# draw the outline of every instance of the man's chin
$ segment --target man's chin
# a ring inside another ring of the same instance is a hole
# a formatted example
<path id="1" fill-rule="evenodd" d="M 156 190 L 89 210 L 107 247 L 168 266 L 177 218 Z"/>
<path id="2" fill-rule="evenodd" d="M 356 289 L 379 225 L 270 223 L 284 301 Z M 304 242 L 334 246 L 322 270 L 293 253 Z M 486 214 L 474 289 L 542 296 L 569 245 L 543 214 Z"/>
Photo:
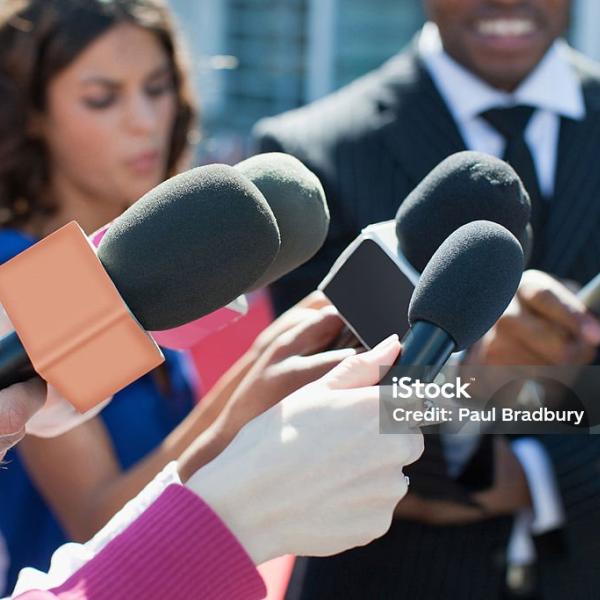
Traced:
<path id="1" fill-rule="evenodd" d="M 502 61 L 489 61 L 483 66 L 471 69 L 478 75 L 478 77 L 493 87 L 504 91 L 511 92 L 515 90 L 527 77 L 535 67 L 531 65 L 531 59 L 528 57 L 522 60 Z"/>

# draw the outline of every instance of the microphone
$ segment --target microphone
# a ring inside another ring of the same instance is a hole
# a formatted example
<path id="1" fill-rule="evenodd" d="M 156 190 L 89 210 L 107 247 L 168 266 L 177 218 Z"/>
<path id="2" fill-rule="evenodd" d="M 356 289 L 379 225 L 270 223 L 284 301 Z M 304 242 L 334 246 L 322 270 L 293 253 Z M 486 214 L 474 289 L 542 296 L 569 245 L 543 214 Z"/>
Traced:
<path id="1" fill-rule="evenodd" d="M 250 287 L 249 292 L 270 284 L 303 264 L 313 257 L 322 246 L 326 239 L 329 227 L 330 217 L 323 187 L 317 176 L 294 157 L 283 153 L 267 153 L 254 156 L 237 164 L 235 168 L 255 184 L 265 197 L 274 214 L 281 235 L 281 245 L 275 260 L 262 276 Z"/>
<path id="2" fill-rule="evenodd" d="M 234 300 L 257 280 L 273 262 L 279 249 L 280 239 L 275 217 L 259 189 L 231 166 L 213 165 L 191 170 L 166 181 L 152 190 L 116 219 L 100 243 L 96 258 L 91 250 L 86 254 L 87 240 L 71 264 L 52 264 L 40 249 L 54 249 L 52 238 L 57 240 L 64 236 L 61 229 L 0 267 L 0 300 L 17 330 L 0 341 L 0 386 L 4 387 L 39 373 L 79 408 L 87 409 L 141 376 L 150 369 L 128 371 L 125 363 L 118 384 L 106 366 L 119 367 L 109 354 L 119 346 L 108 344 L 103 328 L 91 334 L 90 327 L 99 328 L 107 314 L 107 301 L 117 313 L 123 302 L 145 330 L 168 329 L 201 317 Z M 97 284 L 100 278 L 103 291 L 108 291 L 102 278 L 108 277 L 121 297 L 97 300 L 89 292 L 86 299 L 95 311 L 75 302 L 81 283 L 67 280 L 69 268 L 85 263 L 85 283 Z M 90 382 L 81 381 L 81 364 L 71 358 L 82 356 L 81 347 L 95 348 L 94 359 L 85 363 L 90 375 Z M 45 270 L 35 268 L 35 257 L 42 258 L 54 271 L 54 276 L 72 287 L 62 290 Z M 56 353 L 56 346 L 69 347 L 70 362 Z M 31 290 L 24 310 L 19 295 L 24 288 Z M 74 392 L 65 373 L 80 381 L 81 387 Z M 23 273 L 29 273 L 25 288 L 17 286 Z M 61 381 L 52 381 L 57 364 L 61 369 Z M 62 312 L 58 323 L 54 315 L 63 307 L 72 308 Z M 72 233 L 75 223 L 62 229 Z M 126 357 L 135 363 L 136 352 Z M 105 322 L 111 326 L 115 318 Z"/>
<path id="3" fill-rule="evenodd" d="M 275 260 L 280 246 L 280 237 L 275 217 L 263 195 L 254 184 L 232 167 L 225 165 L 211 165 L 194 169 L 165 181 L 141 198 L 114 221 L 98 247 L 98 257 L 128 306 L 146 330 L 166 330 L 194 320 L 230 303 L 251 286 Z"/>
<path id="4" fill-rule="evenodd" d="M 531 205 L 529 197 L 520 178 L 509 164 L 493 156 L 478 152 L 464 151 L 449 156 L 430 172 L 404 200 L 396 214 L 396 232 L 399 249 L 417 271 L 421 272 L 426 266 L 436 250 L 449 235 L 468 222 L 482 220 L 498 223 L 507 229 L 521 241 L 525 253 L 531 252 L 532 232 L 529 224 Z"/>
<path id="5" fill-rule="evenodd" d="M 234 168 L 250 180 L 263 194 L 275 216 L 281 239 L 280 247 L 275 259 L 262 275 L 244 292 L 251 292 L 266 286 L 305 263 L 322 247 L 327 235 L 330 218 L 323 188 L 318 178 L 296 158 L 283 153 L 267 153 L 254 156 L 237 164 Z M 153 338 L 162 346 L 177 349 L 191 348 L 206 336 L 227 326 L 241 317 L 239 311 L 235 312 L 227 307 L 197 320 L 167 331 L 151 331 Z"/>
<path id="6" fill-rule="evenodd" d="M 516 234 L 524 247 L 532 247 L 528 222 L 531 209 L 529 198 L 516 172 L 506 162 L 482 153 L 466 151 L 448 157 L 430 172 L 405 199 L 397 212 L 396 219 L 372 225 L 364 229 L 360 236 L 343 252 L 319 287 L 336 307 L 349 328 L 365 347 L 373 347 L 382 339 L 394 333 L 404 336 L 409 326 L 407 315 L 410 301 L 420 273 L 425 267 L 434 253 L 449 235 L 463 225 L 478 220 L 494 221 Z"/>
<path id="7" fill-rule="evenodd" d="M 524 258 L 522 248 L 515 236 L 499 224 L 486 221 L 475 221 L 462 226 L 450 235 L 436 251 L 422 273 L 411 300 L 408 312 L 410 329 L 403 341 L 403 350 L 397 364 L 427 367 L 424 374 L 424 381 L 432 381 L 453 352 L 464 350 L 476 342 L 492 327 L 508 306 L 517 290 L 524 267 Z M 386 381 L 392 381 L 389 373 Z"/>

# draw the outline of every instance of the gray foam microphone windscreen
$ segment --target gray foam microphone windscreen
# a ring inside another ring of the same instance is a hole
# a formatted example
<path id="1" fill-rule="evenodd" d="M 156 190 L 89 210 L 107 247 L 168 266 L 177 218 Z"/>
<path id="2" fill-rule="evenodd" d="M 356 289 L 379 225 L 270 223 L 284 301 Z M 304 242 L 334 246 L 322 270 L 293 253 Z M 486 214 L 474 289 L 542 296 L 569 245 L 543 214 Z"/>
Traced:
<path id="1" fill-rule="evenodd" d="M 280 244 L 279 232 L 274 215 L 260 190 L 236 169 L 226 165 L 213 165 L 196 168 L 171 178 L 150 191 L 113 222 L 98 248 L 98 256 L 128 306 L 144 328 L 150 330 L 165 330 L 193 321 L 231 302 L 261 277 L 276 257 Z"/>
<path id="2" fill-rule="evenodd" d="M 280 231 L 281 245 L 277 257 L 261 278 L 250 289 L 257 289 L 271 283 L 309 260 L 322 247 L 327 235 L 330 217 L 323 188 L 318 178 L 296 158 L 284 153 L 267 153 L 254 156 L 236 165 L 235 168 L 247 177 L 260 189 L 273 211 Z"/>
<path id="3" fill-rule="evenodd" d="M 458 351 L 468 348 L 487 332 L 504 312 L 517 290 L 523 271 L 523 251 L 518 241 L 505 227 L 489 221 L 475 221 L 462 226 L 450 235 L 435 252 L 422 274 L 409 305 L 409 320 L 411 325 L 418 321 L 425 321 L 436 325 L 448 333 L 456 343 Z"/>
<path id="4" fill-rule="evenodd" d="M 530 218 L 531 206 L 529 197 L 519 177 L 512 167 L 498 158 L 480 152 L 464 151 L 452 155 L 443 161 L 428 174 L 404 200 L 396 214 L 396 230 L 400 250 L 418 271 L 422 271 L 435 251 L 450 234 L 461 226 L 471 221 L 482 220 L 496 222 L 509 230 L 523 243 L 525 252 L 531 240 L 525 230 Z"/>

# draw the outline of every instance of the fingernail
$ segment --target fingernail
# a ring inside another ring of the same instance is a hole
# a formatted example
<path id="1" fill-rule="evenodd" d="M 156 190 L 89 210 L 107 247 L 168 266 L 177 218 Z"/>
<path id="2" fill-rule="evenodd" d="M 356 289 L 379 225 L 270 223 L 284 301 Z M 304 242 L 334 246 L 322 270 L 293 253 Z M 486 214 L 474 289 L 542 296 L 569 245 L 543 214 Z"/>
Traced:
<path id="1" fill-rule="evenodd" d="M 383 347 L 387 347 L 399 341 L 399 337 L 398 334 L 392 334 L 381 342 L 380 342 L 379 346 Z"/>
<path id="2" fill-rule="evenodd" d="M 335 306 L 331 305 L 327 305 L 327 306 L 322 307 L 318 310 L 323 314 L 327 315 L 331 314 L 333 315 L 337 315 L 339 314 Z"/>

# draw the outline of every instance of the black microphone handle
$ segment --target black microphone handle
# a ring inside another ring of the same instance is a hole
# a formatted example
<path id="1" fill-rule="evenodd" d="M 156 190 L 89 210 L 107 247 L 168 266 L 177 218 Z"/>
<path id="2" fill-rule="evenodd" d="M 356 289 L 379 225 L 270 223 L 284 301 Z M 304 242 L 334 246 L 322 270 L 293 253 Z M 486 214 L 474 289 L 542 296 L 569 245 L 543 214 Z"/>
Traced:
<path id="1" fill-rule="evenodd" d="M 16 383 L 25 381 L 37 375 L 24 348 L 15 331 L 0 338 L 0 389 L 4 389 Z"/>
<path id="2" fill-rule="evenodd" d="M 402 350 L 401 355 L 380 383 L 384 385 L 391 385 L 393 377 L 396 376 L 395 366 L 409 366 L 426 367 L 424 375 L 421 379 L 425 382 L 432 382 L 445 364 L 456 347 L 456 343 L 448 333 L 434 324 L 424 321 L 416 321 L 402 340 Z"/>

